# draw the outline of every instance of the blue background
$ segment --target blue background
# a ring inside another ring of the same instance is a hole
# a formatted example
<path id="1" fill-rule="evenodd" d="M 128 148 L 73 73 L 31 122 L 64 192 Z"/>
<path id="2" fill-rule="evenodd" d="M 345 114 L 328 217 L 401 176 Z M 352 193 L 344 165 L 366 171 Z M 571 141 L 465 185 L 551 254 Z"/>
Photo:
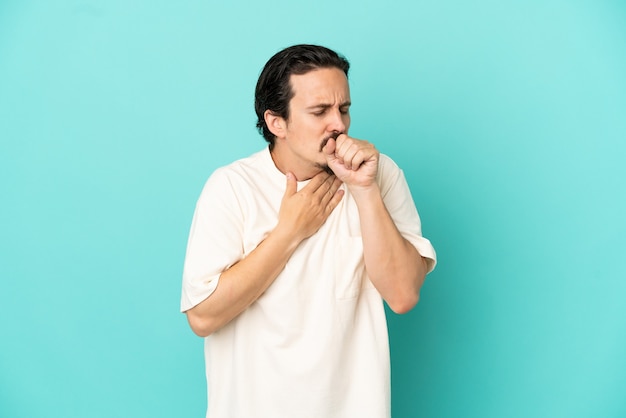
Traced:
<path id="1" fill-rule="evenodd" d="M 182 264 L 193 208 L 203 183 L 215 168 L 260 149 L 265 144 L 254 128 L 253 89 L 264 61 L 281 48 L 300 42 L 324 44 L 346 55 L 352 63 L 352 136 L 370 140 L 404 168 L 422 218 L 424 232 L 438 250 L 439 264 L 425 284 L 419 306 L 406 316 L 389 316 L 392 357 L 394 418 L 523 417 L 626 417 L 626 222 L 626 4 L 622 1 L 425 1 L 322 0 L 315 3 L 214 1 L 0 1 L 0 417 L 202 417 L 205 409 L 205 388 L 201 340 L 191 333 L 182 314 L 178 313 Z"/>

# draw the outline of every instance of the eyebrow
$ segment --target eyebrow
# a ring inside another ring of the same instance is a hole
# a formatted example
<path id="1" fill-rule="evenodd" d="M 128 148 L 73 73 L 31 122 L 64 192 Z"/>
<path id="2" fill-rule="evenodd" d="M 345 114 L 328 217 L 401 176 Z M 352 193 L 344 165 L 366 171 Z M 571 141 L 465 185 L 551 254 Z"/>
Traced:
<path id="1" fill-rule="evenodd" d="M 323 109 L 327 109 L 332 107 L 332 105 L 327 103 L 322 103 L 314 105 L 305 108 L 309 110 Z M 339 106 L 340 108 L 345 107 L 350 107 L 351 105 L 351 101 L 347 101 L 342 103 Z"/>

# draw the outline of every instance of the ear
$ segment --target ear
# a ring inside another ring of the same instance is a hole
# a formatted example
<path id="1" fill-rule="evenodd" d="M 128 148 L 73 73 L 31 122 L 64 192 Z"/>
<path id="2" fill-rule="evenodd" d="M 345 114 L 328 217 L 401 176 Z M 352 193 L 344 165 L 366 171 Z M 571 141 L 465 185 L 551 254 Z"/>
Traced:
<path id="1" fill-rule="evenodd" d="M 285 137 L 286 127 L 286 121 L 280 116 L 274 113 L 270 110 L 266 110 L 264 114 L 264 118 L 267 126 L 270 131 L 275 135 L 277 139 Z"/>

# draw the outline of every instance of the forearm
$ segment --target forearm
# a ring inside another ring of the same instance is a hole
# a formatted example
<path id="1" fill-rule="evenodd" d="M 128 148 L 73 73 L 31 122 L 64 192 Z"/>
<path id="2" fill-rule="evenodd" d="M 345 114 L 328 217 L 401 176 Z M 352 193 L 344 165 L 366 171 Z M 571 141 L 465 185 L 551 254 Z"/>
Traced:
<path id="1" fill-rule="evenodd" d="M 369 188 L 356 190 L 353 194 L 358 205 L 364 250 L 365 265 L 369 278 L 393 311 L 399 313 L 404 313 L 413 308 L 418 301 L 420 289 L 424 281 L 427 270 L 426 263 L 414 246 L 402 236 L 386 208 L 377 184 Z"/>
<path id="2" fill-rule="evenodd" d="M 215 291 L 205 300 L 186 312 L 189 323 L 192 329 L 197 335 L 205 337 L 224 326 L 246 309 L 263 294 L 281 272 L 298 245 L 300 241 L 281 229 L 275 229 L 246 257 L 222 273 Z"/>

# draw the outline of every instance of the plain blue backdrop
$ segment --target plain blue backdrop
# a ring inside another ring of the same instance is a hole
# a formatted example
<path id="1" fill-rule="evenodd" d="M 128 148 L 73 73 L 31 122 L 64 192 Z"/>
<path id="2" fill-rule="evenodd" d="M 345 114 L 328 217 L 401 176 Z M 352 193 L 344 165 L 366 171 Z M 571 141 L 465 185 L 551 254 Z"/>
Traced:
<path id="1" fill-rule="evenodd" d="M 300 42 L 324 44 L 346 55 L 352 63 L 352 135 L 375 143 L 404 169 L 423 221 L 423 231 L 438 250 L 439 264 L 425 284 L 419 306 L 406 316 L 389 315 L 394 418 L 626 417 L 626 221 L 626 5 L 619 0 L 473 1 L 340 1 L 298 2 L 134 1 L 0 1 L 0 418 L 202 417 L 206 401 L 201 339 L 194 336 L 178 311 L 183 257 L 194 205 L 204 181 L 215 168 L 259 150 L 265 143 L 254 129 L 253 94 L 255 82 L 265 61 L 281 48 Z"/>

